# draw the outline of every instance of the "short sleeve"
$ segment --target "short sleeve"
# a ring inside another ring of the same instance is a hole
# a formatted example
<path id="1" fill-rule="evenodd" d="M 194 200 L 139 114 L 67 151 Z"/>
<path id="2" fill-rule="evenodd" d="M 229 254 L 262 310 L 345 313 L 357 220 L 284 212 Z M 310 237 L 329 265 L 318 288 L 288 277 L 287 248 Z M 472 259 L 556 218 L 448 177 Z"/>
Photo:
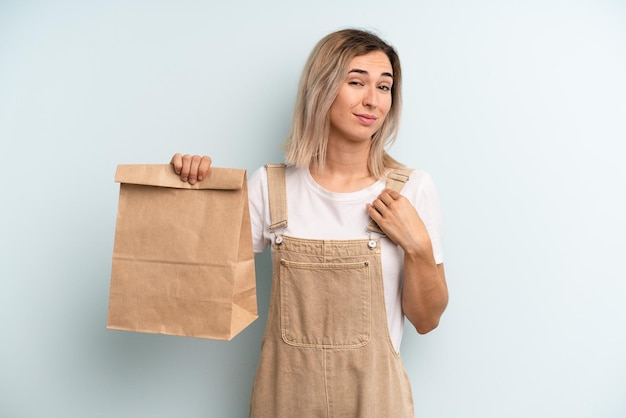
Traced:
<path id="1" fill-rule="evenodd" d="M 443 226 L 442 217 L 438 193 L 435 185 L 431 177 L 427 172 L 420 170 L 414 170 L 402 193 L 411 201 L 425 225 L 431 240 L 435 262 L 439 264 L 443 263 Z"/>
<path id="2" fill-rule="evenodd" d="M 267 197 L 268 192 L 267 177 L 267 173 L 265 167 L 261 167 L 255 171 L 249 176 L 248 185 L 248 193 L 251 222 L 253 245 L 253 249 L 255 253 L 262 253 L 270 243 L 270 239 L 267 226 L 269 223 L 269 205 Z"/>

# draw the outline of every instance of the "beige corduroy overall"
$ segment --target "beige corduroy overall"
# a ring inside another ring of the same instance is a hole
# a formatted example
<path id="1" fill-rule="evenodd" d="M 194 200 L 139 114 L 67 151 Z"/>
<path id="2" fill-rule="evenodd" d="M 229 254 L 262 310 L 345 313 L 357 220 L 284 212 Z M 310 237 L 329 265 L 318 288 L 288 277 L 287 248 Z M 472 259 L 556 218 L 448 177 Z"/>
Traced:
<path id="1" fill-rule="evenodd" d="M 287 225 L 287 218 L 284 165 L 268 165 L 271 227 L 276 232 L 273 247 L 273 283 L 266 331 L 263 338 L 261 356 L 252 394 L 250 416 L 254 418 L 365 418 L 409 418 L 414 416 L 411 387 L 400 357 L 396 352 L 389 337 L 385 306 L 379 240 L 309 240 L 282 235 L 278 232 Z M 401 189 L 408 176 L 404 170 L 388 175 L 387 187 Z"/>

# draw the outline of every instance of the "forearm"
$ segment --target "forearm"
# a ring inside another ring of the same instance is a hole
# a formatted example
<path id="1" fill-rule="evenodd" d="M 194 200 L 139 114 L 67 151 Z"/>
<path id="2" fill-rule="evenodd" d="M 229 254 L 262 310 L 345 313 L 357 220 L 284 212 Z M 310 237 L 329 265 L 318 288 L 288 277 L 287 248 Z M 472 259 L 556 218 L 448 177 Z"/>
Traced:
<path id="1" fill-rule="evenodd" d="M 420 334 L 424 334 L 436 328 L 448 302 L 448 295 L 443 264 L 437 265 L 431 253 L 427 254 L 405 253 L 404 260 L 404 280 L 402 298 L 402 307 L 405 315 Z"/>

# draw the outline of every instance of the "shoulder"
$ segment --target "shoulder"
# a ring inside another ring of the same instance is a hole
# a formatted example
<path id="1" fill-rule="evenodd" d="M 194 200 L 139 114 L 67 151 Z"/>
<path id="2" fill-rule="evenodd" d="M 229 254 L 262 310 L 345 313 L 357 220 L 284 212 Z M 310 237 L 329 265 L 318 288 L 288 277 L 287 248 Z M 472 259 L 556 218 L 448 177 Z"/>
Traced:
<path id="1" fill-rule="evenodd" d="M 248 183 L 263 183 L 267 184 L 268 169 L 268 165 L 263 165 L 251 173 L 248 177 Z M 298 173 L 302 171 L 293 166 L 289 165 L 285 165 L 285 173 L 287 177 L 291 177 Z"/>
<path id="2" fill-rule="evenodd" d="M 266 166 L 261 166 L 252 172 L 248 177 L 248 183 L 252 185 L 254 182 L 254 184 L 259 183 L 264 181 L 267 182 L 267 171 Z"/>
<path id="3" fill-rule="evenodd" d="M 413 170 L 410 176 L 409 181 L 414 184 L 418 185 L 421 187 L 434 187 L 434 182 L 431 176 L 427 171 L 419 169 L 415 169 L 417 170 Z"/>
<path id="4" fill-rule="evenodd" d="M 266 199 L 268 183 L 267 176 L 267 171 L 265 166 L 262 166 L 251 173 L 248 177 L 248 196 L 251 209 L 259 211 L 266 205 Z"/>
<path id="5" fill-rule="evenodd" d="M 409 178 L 401 192 L 419 211 L 432 210 L 437 212 L 440 210 L 439 205 L 439 196 L 433 179 L 428 172 L 420 169 L 417 169 L 412 171 Z"/>
<path id="6" fill-rule="evenodd" d="M 264 165 L 252 172 L 248 177 L 248 184 L 250 199 L 259 199 L 264 200 L 269 188 L 268 166 Z M 293 166 L 285 166 L 285 176 L 288 184 L 293 187 L 297 187 L 302 182 L 304 177 L 302 168 L 301 170 Z"/>
<path id="7" fill-rule="evenodd" d="M 432 193 L 436 193 L 436 189 L 435 184 L 431 176 L 427 171 L 420 169 L 413 169 L 410 173 L 409 178 L 404 187 L 401 194 L 410 195 L 417 195 L 425 193 L 427 194 Z"/>

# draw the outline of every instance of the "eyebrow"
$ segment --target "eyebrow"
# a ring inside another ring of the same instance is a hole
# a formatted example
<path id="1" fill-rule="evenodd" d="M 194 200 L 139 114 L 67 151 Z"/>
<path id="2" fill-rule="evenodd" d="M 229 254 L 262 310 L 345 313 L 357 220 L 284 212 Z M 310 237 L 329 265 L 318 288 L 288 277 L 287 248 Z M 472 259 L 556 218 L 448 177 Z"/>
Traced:
<path id="1" fill-rule="evenodd" d="M 366 71 L 361 69 L 356 68 L 350 70 L 349 73 L 356 73 L 361 74 L 368 75 L 370 74 Z M 391 73 L 387 72 L 380 73 L 382 74 L 380 75 L 383 76 L 389 77 L 393 79 L 393 75 Z"/>

